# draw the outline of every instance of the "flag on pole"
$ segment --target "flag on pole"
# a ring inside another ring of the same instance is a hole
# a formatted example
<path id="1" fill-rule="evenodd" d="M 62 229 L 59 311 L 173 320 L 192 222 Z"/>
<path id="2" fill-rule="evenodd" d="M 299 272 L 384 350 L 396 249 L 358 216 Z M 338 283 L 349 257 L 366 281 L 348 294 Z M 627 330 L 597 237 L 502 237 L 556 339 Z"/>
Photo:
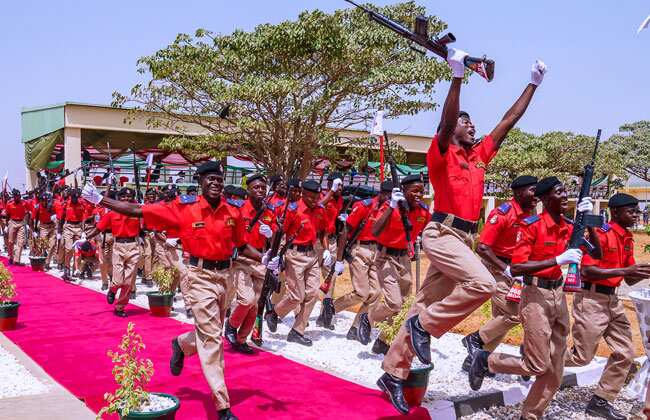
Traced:
<path id="1" fill-rule="evenodd" d="M 637 30 L 637 35 L 643 30 L 649 27 L 650 25 L 650 15 L 648 15 L 641 24 Z"/>
<path id="2" fill-rule="evenodd" d="M 154 156 L 153 153 L 149 153 L 147 156 L 146 161 L 146 165 L 149 169 L 153 167 L 153 160 Z"/>
<path id="3" fill-rule="evenodd" d="M 378 139 L 380 146 L 380 181 L 383 182 L 384 180 L 384 168 L 385 164 L 384 149 L 384 140 L 383 135 L 384 131 L 383 126 L 383 119 L 384 111 L 377 111 L 375 118 L 374 117 L 373 127 L 370 134 Z"/>

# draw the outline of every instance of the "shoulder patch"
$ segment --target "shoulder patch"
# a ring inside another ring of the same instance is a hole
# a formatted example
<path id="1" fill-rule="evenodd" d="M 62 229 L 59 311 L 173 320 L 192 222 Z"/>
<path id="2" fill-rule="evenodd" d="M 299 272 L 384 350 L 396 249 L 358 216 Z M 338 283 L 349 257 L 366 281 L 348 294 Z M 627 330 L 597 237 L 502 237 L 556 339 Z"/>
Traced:
<path id="1" fill-rule="evenodd" d="M 530 225 L 542 219 L 537 215 L 532 215 L 523 219 L 523 221 L 522 221 L 524 225 Z"/>
<path id="2" fill-rule="evenodd" d="M 611 230 L 611 225 L 607 224 L 609 223 L 604 223 L 603 226 L 601 226 L 600 230 L 605 233 Z"/>
<path id="3" fill-rule="evenodd" d="M 275 209 L 284 205 L 285 203 L 285 201 L 284 200 L 280 200 L 275 203 L 268 203 L 267 207 L 271 210 L 275 210 Z"/>
<path id="4" fill-rule="evenodd" d="M 244 200 L 226 199 L 227 203 L 238 208 L 241 208 L 244 204 Z"/>
<path id="5" fill-rule="evenodd" d="M 297 210 L 298 207 L 298 203 L 296 202 L 291 202 L 293 203 L 289 203 L 287 207 L 289 208 L 287 209 L 293 211 Z"/>
<path id="6" fill-rule="evenodd" d="M 504 203 L 497 207 L 497 211 L 502 214 L 506 214 L 511 210 L 512 206 L 510 203 L 506 202 L 504 202 Z"/>
<path id="7" fill-rule="evenodd" d="M 179 198 L 179 202 L 182 204 L 190 204 L 195 203 L 198 199 L 198 197 L 193 195 L 181 195 Z"/>
<path id="8" fill-rule="evenodd" d="M 372 198 L 368 198 L 364 200 L 362 200 L 362 204 L 367 207 L 368 206 L 370 206 L 372 204 L 373 200 Z"/>
<path id="9" fill-rule="evenodd" d="M 425 203 L 421 201 L 418 201 L 419 206 L 424 209 L 428 211 L 429 210 L 429 206 Z"/>

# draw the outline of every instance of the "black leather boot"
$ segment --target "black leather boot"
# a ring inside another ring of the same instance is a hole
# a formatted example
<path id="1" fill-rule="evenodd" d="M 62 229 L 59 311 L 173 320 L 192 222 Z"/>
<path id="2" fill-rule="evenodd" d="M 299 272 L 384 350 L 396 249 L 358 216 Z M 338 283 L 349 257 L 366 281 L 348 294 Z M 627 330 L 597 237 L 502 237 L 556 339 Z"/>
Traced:
<path id="1" fill-rule="evenodd" d="M 254 351 L 246 342 L 242 343 L 236 342 L 232 345 L 232 349 L 237 352 L 243 354 L 250 355 L 254 353 Z"/>
<path id="2" fill-rule="evenodd" d="M 520 355 L 523 357 L 521 358 L 525 357 L 525 355 L 523 345 L 520 345 L 519 349 Z M 521 375 L 521 379 L 524 381 L 530 381 L 531 377 L 527 375 Z"/>
<path id="3" fill-rule="evenodd" d="M 410 408 L 404 397 L 403 390 L 403 381 L 387 373 L 384 373 L 377 382 L 378 387 L 386 394 L 393 405 L 400 413 L 404 415 L 408 414 Z"/>
<path id="4" fill-rule="evenodd" d="M 411 346 L 421 363 L 427 365 L 431 364 L 430 336 L 428 332 L 422 328 L 417 315 L 407 320 L 406 324 L 406 328 L 409 333 Z"/>
<path id="5" fill-rule="evenodd" d="M 111 305 L 114 303 L 116 296 L 114 291 L 109 290 L 106 296 L 107 296 L 107 303 Z"/>
<path id="6" fill-rule="evenodd" d="M 322 321 L 324 327 L 330 330 L 334 330 L 334 327 L 332 323 L 335 312 L 335 308 L 334 307 L 332 298 L 324 298 L 322 304 L 323 305 L 322 312 Z"/>
<path id="7" fill-rule="evenodd" d="M 618 412 L 608 401 L 599 397 L 594 395 L 589 402 L 586 408 L 585 413 L 591 416 L 603 418 L 613 420 L 626 420 L 627 417 Z"/>
<path id="8" fill-rule="evenodd" d="M 346 339 L 352 341 L 358 341 L 358 336 L 357 327 L 351 326 L 347 334 Z"/>
<path id="9" fill-rule="evenodd" d="M 264 317 L 266 321 L 268 327 L 270 331 L 274 333 L 277 331 L 277 327 L 279 320 L 279 319 L 277 315 L 274 310 L 270 310 L 272 311 L 266 313 Z"/>
<path id="10" fill-rule="evenodd" d="M 310 346 L 312 345 L 312 341 L 310 339 L 299 333 L 295 330 L 293 329 L 292 328 L 287 337 L 287 342 L 292 342 L 306 346 Z"/>
<path id="11" fill-rule="evenodd" d="M 218 411 L 219 416 L 219 420 L 238 420 L 238 417 L 237 417 L 233 414 L 229 408 L 225 409 L 223 409 Z"/>
<path id="12" fill-rule="evenodd" d="M 183 370 L 184 362 L 184 354 L 176 337 L 171 341 L 172 351 L 172 355 L 170 361 L 170 371 L 173 376 L 179 376 Z"/>
<path id="13" fill-rule="evenodd" d="M 468 373 L 469 380 L 470 386 L 472 390 L 477 391 L 481 388 L 484 378 L 489 371 L 488 366 L 488 358 L 490 353 L 486 351 L 482 350 L 478 350 L 474 357 Z"/>
<path id="14" fill-rule="evenodd" d="M 367 313 L 362 313 L 359 319 L 358 332 L 358 339 L 362 344 L 366 345 L 370 342 L 370 338 L 371 328 Z"/>
<path id="15" fill-rule="evenodd" d="M 114 315 L 118 317 L 126 318 L 128 316 L 124 310 L 122 309 L 123 310 L 114 309 Z"/>
<path id="16" fill-rule="evenodd" d="M 227 340 L 231 345 L 235 345 L 237 342 L 237 329 L 231 326 L 228 318 L 225 322 L 224 331 L 224 335 Z"/>
<path id="17" fill-rule="evenodd" d="M 389 348 L 388 344 L 387 344 L 382 340 L 378 338 L 377 338 L 374 343 L 371 350 L 373 354 L 380 354 L 384 355 L 388 352 Z"/>
<path id="18" fill-rule="evenodd" d="M 473 357 L 477 350 L 483 350 L 484 343 L 480 336 L 479 332 L 477 331 L 464 337 L 462 341 L 463 346 L 467 349 L 469 355 Z"/>

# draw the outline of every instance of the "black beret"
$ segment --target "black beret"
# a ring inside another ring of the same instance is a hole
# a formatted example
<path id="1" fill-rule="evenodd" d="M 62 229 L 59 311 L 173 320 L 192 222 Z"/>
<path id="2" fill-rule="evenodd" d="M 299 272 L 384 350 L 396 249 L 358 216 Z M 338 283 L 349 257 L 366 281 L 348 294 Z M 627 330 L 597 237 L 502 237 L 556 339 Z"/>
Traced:
<path id="1" fill-rule="evenodd" d="M 392 192 L 392 190 L 394 187 L 394 185 L 392 181 L 383 181 L 380 185 L 380 191 L 383 192 Z"/>
<path id="2" fill-rule="evenodd" d="M 557 177 L 551 176 L 553 177 L 547 177 L 539 180 L 536 186 L 535 197 L 541 197 L 551 190 L 557 185 L 561 184 L 561 181 Z"/>
<path id="3" fill-rule="evenodd" d="M 147 195 L 152 194 L 156 194 L 157 192 L 155 188 L 148 188 L 145 193 Z"/>
<path id="4" fill-rule="evenodd" d="M 224 192 L 227 194 L 233 194 L 236 188 L 234 185 L 229 185 L 231 184 L 224 186 Z"/>
<path id="5" fill-rule="evenodd" d="M 198 190 L 197 186 L 193 185 L 187 187 L 186 192 L 193 192 L 198 191 Z"/>
<path id="6" fill-rule="evenodd" d="M 329 174 L 327 178 L 328 181 L 332 181 L 337 178 L 343 179 L 343 175 L 341 173 L 337 172 L 333 172 Z"/>
<path id="7" fill-rule="evenodd" d="M 610 198 L 607 205 L 611 208 L 615 208 L 634 205 L 634 206 L 638 205 L 638 199 L 628 194 L 622 193 L 617 193 Z"/>
<path id="8" fill-rule="evenodd" d="M 16 194 L 20 195 L 21 194 L 19 190 L 17 189 L 12 189 L 12 195 L 18 195 Z"/>
<path id="9" fill-rule="evenodd" d="M 523 176 L 516 177 L 512 182 L 510 186 L 511 189 L 515 189 L 525 187 L 532 185 L 537 184 L 538 180 L 536 177 L 527 175 L 521 175 Z"/>
<path id="10" fill-rule="evenodd" d="M 422 183 L 422 178 L 420 174 L 417 175 L 413 174 L 414 175 L 409 175 L 405 177 L 401 180 L 401 185 L 407 185 L 413 183 L 419 182 Z"/>
<path id="11" fill-rule="evenodd" d="M 129 194 L 134 195 L 134 190 L 128 187 L 124 187 L 119 190 L 117 195 L 120 197 Z"/>
<path id="12" fill-rule="evenodd" d="M 296 187 L 296 188 L 300 187 L 300 179 L 296 178 L 292 178 L 288 180 L 287 185 L 289 187 Z"/>
<path id="13" fill-rule="evenodd" d="M 163 187 L 163 191 L 169 191 L 176 190 L 176 185 L 174 184 L 168 184 Z"/>
<path id="14" fill-rule="evenodd" d="M 465 111 L 460 111 L 459 114 L 459 118 L 464 118 L 471 119 L 469 113 L 468 113 Z"/>
<path id="15" fill-rule="evenodd" d="M 321 188 L 320 184 L 316 181 L 312 180 L 307 180 L 302 182 L 302 188 L 305 190 L 313 192 L 321 192 Z"/>
<path id="16" fill-rule="evenodd" d="M 209 173 L 214 173 L 218 175 L 222 175 L 223 173 L 221 165 L 219 162 L 209 160 L 203 163 L 197 168 L 196 173 L 198 175 L 203 175 Z"/>
<path id="17" fill-rule="evenodd" d="M 282 180 L 283 179 L 281 175 L 273 175 L 269 177 L 269 183 L 274 184 L 272 183 L 276 183 Z"/>
<path id="18" fill-rule="evenodd" d="M 232 193 L 235 196 L 242 198 L 246 198 L 248 194 L 248 193 L 246 190 L 241 187 L 235 187 Z"/>
<path id="19" fill-rule="evenodd" d="M 248 176 L 247 176 L 246 180 L 246 184 L 247 186 L 254 181 L 258 180 L 262 180 L 265 184 L 267 182 L 266 178 L 263 174 L 259 173 L 255 173 Z"/>

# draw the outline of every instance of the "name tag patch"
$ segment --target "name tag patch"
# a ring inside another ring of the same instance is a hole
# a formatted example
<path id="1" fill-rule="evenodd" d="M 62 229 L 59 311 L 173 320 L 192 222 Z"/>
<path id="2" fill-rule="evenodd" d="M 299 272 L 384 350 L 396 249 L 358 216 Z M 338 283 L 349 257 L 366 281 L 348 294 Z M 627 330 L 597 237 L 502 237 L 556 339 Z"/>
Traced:
<path id="1" fill-rule="evenodd" d="M 192 224 L 192 228 L 196 229 L 197 228 L 201 228 L 205 227 L 205 222 L 201 221 L 197 221 L 199 222 L 193 222 Z"/>

